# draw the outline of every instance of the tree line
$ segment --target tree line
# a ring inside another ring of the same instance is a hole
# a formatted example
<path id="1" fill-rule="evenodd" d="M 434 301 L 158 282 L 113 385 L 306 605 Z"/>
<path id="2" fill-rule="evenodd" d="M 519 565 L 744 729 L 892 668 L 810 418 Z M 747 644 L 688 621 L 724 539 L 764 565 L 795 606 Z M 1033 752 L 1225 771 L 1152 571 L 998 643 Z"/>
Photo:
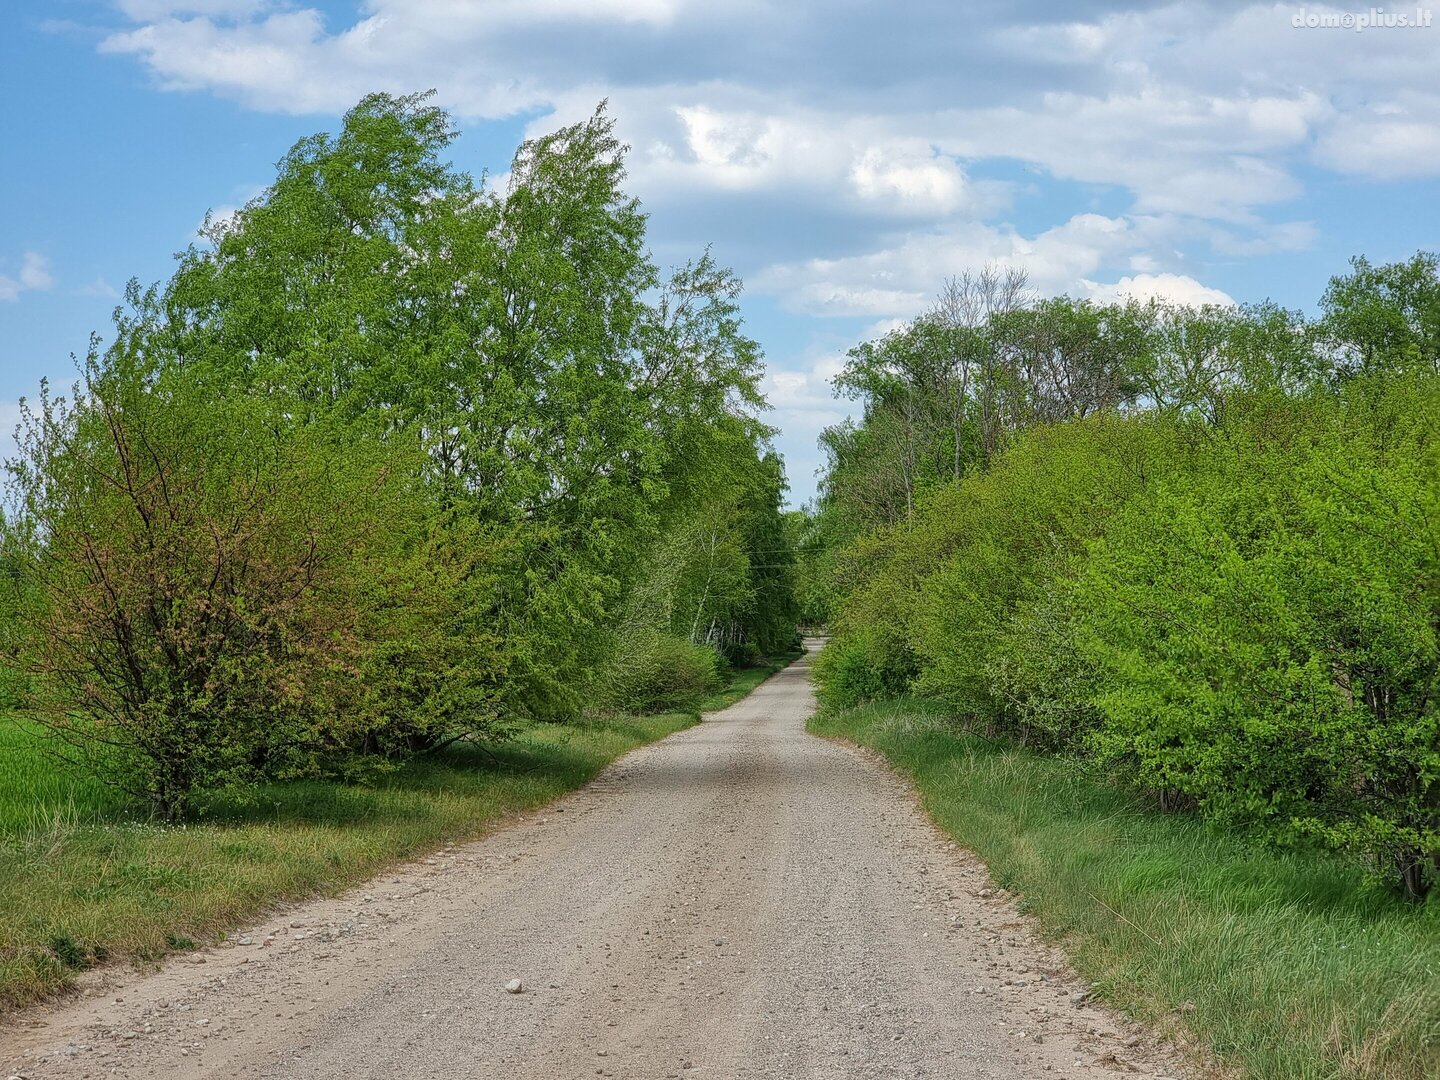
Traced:
<path id="1" fill-rule="evenodd" d="M 1360 257 L 1330 282 L 1315 319 L 1269 304 L 1194 308 L 1159 302 L 1105 304 L 1034 297 L 1019 274 L 990 269 L 949 282 L 933 309 L 903 328 L 853 350 L 837 385 L 860 403 L 861 417 L 823 433 L 829 463 L 819 503 L 802 528 L 798 593 L 805 619 L 829 620 L 835 638 L 816 664 L 823 699 L 838 706 L 915 692 L 948 702 L 959 722 L 1081 760 L 1175 810 L 1191 810 L 1274 841 L 1338 850 L 1365 859 L 1413 898 L 1425 895 L 1440 872 L 1440 259 L 1424 252 L 1405 262 L 1377 266 Z"/>
<path id="2" fill-rule="evenodd" d="M 278 164 L 275 183 L 232 217 L 210 220 L 163 285 L 130 287 L 108 343 L 93 340 L 72 396 L 44 392 L 23 414 L 0 537 L 5 583 L 0 628 L 15 708 L 46 725 L 70 757 L 176 818 L 206 789 L 321 773 L 364 778 L 410 755 L 465 739 L 496 739 L 529 722 L 571 720 L 587 709 L 664 709 L 713 689 L 723 668 L 789 649 L 794 636 L 793 561 L 780 509 L 786 480 L 762 419 L 761 351 L 740 323 L 740 281 L 707 253 L 665 275 L 646 249 L 646 214 L 624 190 L 624 151 L 605 112 L 522 145 L 500 187 L 462 172 L 446 158 L 457 130 L 428 97 L 375 94 L 349 111 L 339 132 L 302 138 Z"/>

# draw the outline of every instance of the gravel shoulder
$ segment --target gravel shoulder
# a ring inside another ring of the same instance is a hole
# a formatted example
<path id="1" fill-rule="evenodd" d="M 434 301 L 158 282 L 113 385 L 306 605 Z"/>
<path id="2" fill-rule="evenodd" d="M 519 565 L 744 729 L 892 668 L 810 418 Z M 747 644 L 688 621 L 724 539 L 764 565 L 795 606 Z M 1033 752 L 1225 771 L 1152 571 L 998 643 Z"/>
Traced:
<path id="1" fill-rule="evenodd" d="M 149 976 L 112 968 L 88 979 L 81 997 L 19 1015 L 0 1027 L 0 1075 L 39 1078 L 544 1078 L 1047 1078 L 1186 1076 L 1173 1054 L 1092 1002 L 1057 952 L 1041 943 L 977 860 L 944 838 L 921 813 L 904 782 L 871 755 L 805 733 L 813 701 L 804 658 L 722 713 L 615 762 L 596 782 L 482 840 L 446 849 L 341 896 L 296 907 L 236 935 L 225 945 L 173 960 Z"/>

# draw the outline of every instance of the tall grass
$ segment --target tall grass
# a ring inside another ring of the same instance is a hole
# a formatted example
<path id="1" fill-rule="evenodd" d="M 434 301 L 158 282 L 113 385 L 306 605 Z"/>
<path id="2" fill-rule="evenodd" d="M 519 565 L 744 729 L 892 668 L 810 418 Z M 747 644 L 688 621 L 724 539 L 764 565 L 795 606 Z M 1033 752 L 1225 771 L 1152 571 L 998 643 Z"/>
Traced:
<path id="1" fill-rule="evenodd" d="M 1440 1076 L 1440 902 L 1419 908 L 1398 898 L 1354 865 L 1322 853 L 1271 850 L 1209 828 L 1193 817 L 1161 814 L 1072 761 L 1043 756 L 958 731 L 934 704 L 904 700 L 845 711 L 825 711 L 811 723 L 814 731 L 876 747 L 913 778 L 928 811 L 953 837 L 982 856 L 1001 885 L 1019 892 L 1022 904 L 1066 950 L 1104 998 L 1130 1014 L 1200 1044 L 1226 1067 L 1259 1080 L 1414 1080 Z"/>
<path id="2" fill-rule="evenodd" d="M 95 821 L 124 813 L 125 801 L 120 794 L 81 771 L 68 766 L 54 753 L 52 741 L 43 730 L 32 724 L 9 718 L 0 711 L 0 847 L 10 838 L 47 827 L 56 818 L 76 821 Z"/>

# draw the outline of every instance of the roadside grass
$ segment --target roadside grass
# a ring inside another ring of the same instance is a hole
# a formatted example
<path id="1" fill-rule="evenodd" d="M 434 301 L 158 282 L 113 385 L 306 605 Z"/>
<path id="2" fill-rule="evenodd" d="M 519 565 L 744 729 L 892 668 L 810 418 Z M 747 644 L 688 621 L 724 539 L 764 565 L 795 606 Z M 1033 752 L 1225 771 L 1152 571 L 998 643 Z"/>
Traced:
<path id="1" fill-rule="evenodd" d="M 372 787 L 318 781 L 268 785 L 212 797 L 196 822 L 171 827 L 126 817 L 126 804 L 102 785 L 63 775 L 44 752 L 41 733 L 0 717 L 0 1013 L 41 999 L 70 985 L 77 971 L 99 962 L 122 958 L 144 963 L 209 942 L 279 903 L 337 892 L 399 861 L 453 841 L 477 837 L 512 813 L 536 808 L 582 785 L 621 754 L 696 723 L 702 711 L 716 710 L 744 696 L 789 660 L 736 672 L 726 688 L 690 710 L 644 716 L 612 715 L 567 725 L 537 724 L 504 744 L 482 748 L 458 746 L 437 757 L 414 760 Z"/>
<path id="2" fill-rule="evenodd" d="M 1228 1073 L 1263 1080 L 1413 1080 L 1440 1077 L 1440 899 L 1418 907 L 1398 898 L 1353 865 L 1324 854 L 1266 849 L 1188 816 L 1163 814 L 1071 760 L 1045 756 L 959 731 L 933 703 L 903 700 L 816 715 L 810 730 L 875 748 L 913 779 L 925 808 L 942 828 L 985 861 L 999 884 L 1012 890 L 1107 1002 L 1212 1056 Z"/>

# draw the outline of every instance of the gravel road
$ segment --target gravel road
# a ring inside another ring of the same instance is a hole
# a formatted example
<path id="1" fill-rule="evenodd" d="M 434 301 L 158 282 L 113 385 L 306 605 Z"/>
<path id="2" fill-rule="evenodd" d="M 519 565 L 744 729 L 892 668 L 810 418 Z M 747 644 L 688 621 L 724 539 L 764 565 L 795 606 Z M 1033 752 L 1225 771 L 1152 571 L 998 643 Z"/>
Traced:
<path id="1" fill-rule="evenodd" d="M 19 1017 L 0 1029 L 0 1076 L 49 1077 L 562 1080 L 566 1078 L 1068 1078 L 1185 1076 L 1171 1054 L 1091 1002 L 1057 953 L 1038 943 L 1009 897 L 992 886 L 983 866 L 929 825 L 903 782 L 871 755 L 806 734 L 803 724 L 814 704 L 803 659 L 734 706 L 616 763 L 590 786 L 477 842 L 447 849 L 339 897 L 288 910 L 216 947 L 142 976 L 117 968 L 90 978 L 85 996 Z"/>

